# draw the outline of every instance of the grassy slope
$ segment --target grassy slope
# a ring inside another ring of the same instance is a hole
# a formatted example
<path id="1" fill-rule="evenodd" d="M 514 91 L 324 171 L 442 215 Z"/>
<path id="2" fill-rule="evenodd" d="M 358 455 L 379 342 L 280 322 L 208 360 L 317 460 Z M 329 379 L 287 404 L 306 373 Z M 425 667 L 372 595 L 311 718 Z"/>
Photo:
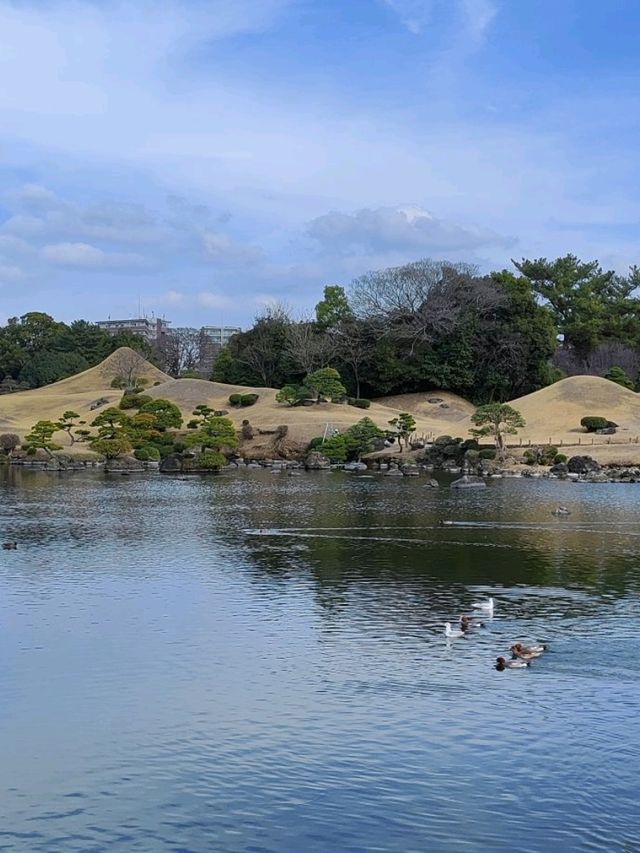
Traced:
<path id="1" fill-rule="evenodd" d="M 187 419 L 196 405 L 205 403 L 216 409 L 226 409 L 237 426 L 246 418 L 257 428 L 272 429 L 281 424 L 288 424 L 290 439 L 303 443 L 324 432 L 325 427 L 343 429 L 367 415 L 383 428 L 400 411 L 410 411 L 416 419 L 418 433 L 433 437 L 444 433 L 467 438 L 473 406 L 461 398 L 443 391 L 387 397 L 375 400 L 367 411 L 345 405 L 323 404 L 317 406 L 292 408 L 275 402 L 275 389 L 232 386 L 193 379 L 172 380 L 150 364 L 146 364 L 143 373 L 150 382 L 161 382 L 147 391 L 153 397 L 170 399 L 178 405 Z M 539 391 L 513 401 L 512 405 L 523 413 L 528 425 L 520 432 L 524 443 L 562 442 L 566 445 L 577 445 L 579 439 L 585 451 L 604 461 L 640 462 L 640 445 L 628 442 L 640 435 L 640 396 L 599 377 L 571 377 Z M 114 354 L 99 365 L 73 377 L 43 388 L 0 397 L 0 432 L 17 432 L 23 437 L 37 419 L 57 419 L 65 409 L 72 409 L 89 422 L 94 416 L 89 407 L 98 397 L 105 397 L 115 406 L 122 393 L 109 385 L 117 372 L 118 355 Z M 620 430 L 609 445 L 607 437 L 595 437 L 595 444 L 580 430 L 580 418 L 589 415 L 601 415 L 619 424 Z M 258 393 L 260 399 L 254 406 L 242 409 L 230 409 L 228 395 L 236 393 Z M 429 398 L 440 398 L 447 407 L 427 402 Z M 58 440 L 66 445 L 66 436 L 58 434 Z"/>

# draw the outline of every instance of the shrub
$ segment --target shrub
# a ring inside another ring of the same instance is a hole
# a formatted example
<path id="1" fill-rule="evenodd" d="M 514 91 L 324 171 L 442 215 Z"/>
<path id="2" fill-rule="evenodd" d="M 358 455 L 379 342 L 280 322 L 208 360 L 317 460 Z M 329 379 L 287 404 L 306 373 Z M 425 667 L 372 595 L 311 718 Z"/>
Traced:
<path id="1" fill-rule="evenodd" d="M 606 429 L 609 423 L 606 418 L 599 416 L 585 416 L 580 421 L 581 425 L 589 432 L 595 432 L 600 429 Z"/>
<path id="2" fill-rule="evenodd" d="M 224 465 L 226 461 L 222 453 L 214 450 L 207 450 L 197 455 L 196 460 L 196 467 L 197 467 L 207 470 L 220 470 Z"/>
<path id="3" fill-rule="evenodd" d="M 275 437 L 276 435 L 276 440 L 283 439 L 288 433 L 289 428 L 288 425 L 280 425 L 276 428 Z"/>
<path id="4" fill-rule="evenodd" d="M 126 383 L 125 379 L 121 376 L 114 376 L 110 384 L 110 387 L 116 389 L 122 389 L 126 387 Z"/>
<path id="5" fill-rule="evenodd" d="M 345 462 L 347 458 L 347 454 L 348 450 L 346 437 L 342 434 L 338 434 L 330 437 L 318 449 L 326 458 L 335 463 Z"/>
<path id="6" fill-rule="evenodd" d="M 286 385 L 278 391 L 275 398 L 278 403 L 285 403 L 291 406 L 295 405 L 302 399 L 300 390 L 297 386 L 291 385 Z"/>
<path id="7" fill-rule="evenodd" d="M 469 449 L 465 451 L 465 458 L 469 463 L 473 464 L 477 462 L 479 458 L 479 451 L 475 449 Z"/>
<path id="8" fill-rule="evenodd" d="M 134 457 L 140 461 L 159 461 L 161 457 L 160 449 L 152 445 L 148 445 L 134 450 Z"/>
<path id="9" fill-rule="evenodd" d="M 229 401 L 230 405 L 234 406 L 238 406 L 241 405 L 242 394 L 234 393 L 229 396 Z"/>
<path id="10" fill-rule="evenodd" d="M 442 447 L 442 452 L 445 457 L 451 458 L 455 458 L 458 454 L 459 450 L 458 445 L 454 444 L 449 444 Z"/>
<path id="11" fill-rule="evenodd" d="M 525 464 L 532 466 L 538 464 L 538 454 L 536 450 L 529 449 L 524 452 L 523 456 L 524 458 Z"/>
<path id="12" fill-rule="evenodd" d="M 187 422 L 186 428 L 191 430 L 194 429 L 198 429 L 200 425 L 200 421 L 197 419 L 192 419 Z"/>
<path id="13" fill-rule="evenodd" d="M 611 366 L 605 375 L 604 378 L 631 390 L 634 390 L 634 384 L 632 380 L 620 366 Z"/>
<path id="14" fill-rule="evenodd" d="M 251 406 L 255 404 L 259 398 L 259 394 L 244 394 L 246 395 L 241 395 L 240 400 L 240 406 L 245 407 Z"/>
<path id="15" fill-rule="evenodd" d="M 553 464 L 557 464 L 566 463 L 568 458 L 565 454 L 559 453 L 557 453 L 553 460 Z"/>
<path id="16" fill-rule="evenodd" d="M 547 465 L 551 465 L 558 454 L 558 449 L 553 446 L 547 446 L 541 449 L 539 457 L 540 460 L 540 464 Z"/>
<path id="17" fill-rule="evenodd" d="M 492 448 L 484 448 L 479 451 L 479 455 L 480 459 L 489 460 L 494 460 L 496 457 L 496 450 Z"/>
<path id="18" fill-rule="evenodd" d="M 213 416 L 216 417 L 223 417 L 227 415 L 229 411 L 225 410 L 214 410 L 213 412 Z"/>
<path id="19" fill-rule="evenodd" d="M 445 445 L 450 445 L 454 441 L 452 437 L 448 435 L 442 435 L 437 437 L 436 437 L 433 443 L 438 446 L 442 445 L 447 446 Z"/>
<path id="20" fill-rule="evenodd" d="M 9 456 L 13 450 L 20 446 L 20 439 L 18 435 L 9 433 L 4 434 L 0 434 L 0 449 Z"/>
<path id="21" fill-rule="evenodd" d="M 371 401 L 367 399 L 359 398 L 350 398 L 348 401 L 349 405 L 362 409 L 367 409 L 371 406 Z"/>
<path id="22" fill-rule="evenodd" d="M 147 395 L 135 394 L 125 394 L 118 405 L 121 410 L 130 409 L 134 408 L 139 409 L 147 403 L 151 402 L 152 398 Z"/>

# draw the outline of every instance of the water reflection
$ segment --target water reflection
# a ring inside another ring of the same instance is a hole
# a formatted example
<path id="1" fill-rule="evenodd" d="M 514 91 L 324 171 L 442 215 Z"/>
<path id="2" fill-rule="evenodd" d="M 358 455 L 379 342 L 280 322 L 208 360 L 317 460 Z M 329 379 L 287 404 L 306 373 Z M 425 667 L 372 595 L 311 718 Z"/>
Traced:
<path id="1" fill-rule="evenodd" d="M 0 557 L 1 770 L 0 845 L 17 850 L 157 849 L 220 850 L 496 850 L 633 849 L 640 844 L 637 767 L 640 736 L 632 721 L 639 710 L 638 648 L 637 486 L 578 486 L 560 483 L 496 481 L 480 494 L 424 489 L 422 481 L 323 473 L 290 478 L 259 472 L 182 480 L 149 476 L 122 478 L 11 471 L 0 481 L 2 534 L 19 541 L 19 550 Z M 516 639 L 549 641 L 551 650 L 527 672 L 497 674 L 490 663 Z M 443 625 L 489 592 L 496 598 L 496 614 L 466 640 L 445 643 Z M 550 512 L 558 502 L 572 508 L 569 519 L 554 519 Z"/>

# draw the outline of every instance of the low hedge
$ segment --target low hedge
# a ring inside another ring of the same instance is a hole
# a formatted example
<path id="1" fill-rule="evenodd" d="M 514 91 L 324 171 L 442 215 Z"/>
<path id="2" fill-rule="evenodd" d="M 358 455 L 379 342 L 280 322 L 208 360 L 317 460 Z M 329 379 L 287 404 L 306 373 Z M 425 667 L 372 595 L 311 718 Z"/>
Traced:
<path id="1" fill-rule="evenodd" d="M 600 429 L 606 429 L 610 422 L 605 418 L 600 416 L 586 416 L 581 419 L 580 424 L 589 432 L 595 432 Z"/>

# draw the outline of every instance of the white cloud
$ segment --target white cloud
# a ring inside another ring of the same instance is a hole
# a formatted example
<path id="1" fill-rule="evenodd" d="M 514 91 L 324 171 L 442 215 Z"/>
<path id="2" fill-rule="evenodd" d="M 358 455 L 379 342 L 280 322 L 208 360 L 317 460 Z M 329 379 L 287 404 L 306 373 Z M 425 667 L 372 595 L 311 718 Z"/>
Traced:
<path id="1" fill-rule="evenodd" d="M 14 265 L 6 265 L 0 264 L 0 282 L 13 282 L 23 278 L 24 274 L 21 268 Z"/>
<path id="2" fill-rule="evenodd" d="M 252 265 L 257 263 L 263 259 L 264 255 L 263 251 L 258 247 L 238 242 L 227 235 L 220 232 L 207 231 L 202 234 L 202 240 L 206 256 L 209 260 L 224 266 Z"/>
<path id="3" fill-rule="evenodd" d="M 204 307 L 216 309 L 227 309 L 234 306 L 234 304 L 232 300 L 225 296 L 214 292 L 206 291 L 198 293 L 197 302 Z"/>
<path id="4" fill-rule="evenodd" d="M 513 241 L 490 230 L 471 226 L 464 227 L 452 222 L 437 218 L 424 209 L 415 206 L 395 207 L 385 207 L 358 210 L 354 213 L 330 212 L 311 221 L 307 231 L 308 235 L 319 242 L 324 249 L 330 252 L 363 252 L 407 251 L 418 253 L 445 256 L 449 253 L 465 250 L 471 253 L 480 247 L 493 245 L 510 246 Z"/>
<path id="5" fill-rule="evenodd" d="M 421 33 L 430 20 L 433 12 L 433 0 L 383 0 L 386 6 L 396 13 L 400 19 L 402 24 L 411 32 L 417 35 Z"/>
<path id="6" fill-rule="evenodd" d="M 74 268 L 96 269 L 103 268 L 133 268 L 145 265 L 145 260 L 142 256 L 132 253 L 109 253 L 95 246 L 80 242 L 71 243 L 62 243 L 46 245 L 41 249 L 41 255 L 44 260 L 58 266 Z"/>

